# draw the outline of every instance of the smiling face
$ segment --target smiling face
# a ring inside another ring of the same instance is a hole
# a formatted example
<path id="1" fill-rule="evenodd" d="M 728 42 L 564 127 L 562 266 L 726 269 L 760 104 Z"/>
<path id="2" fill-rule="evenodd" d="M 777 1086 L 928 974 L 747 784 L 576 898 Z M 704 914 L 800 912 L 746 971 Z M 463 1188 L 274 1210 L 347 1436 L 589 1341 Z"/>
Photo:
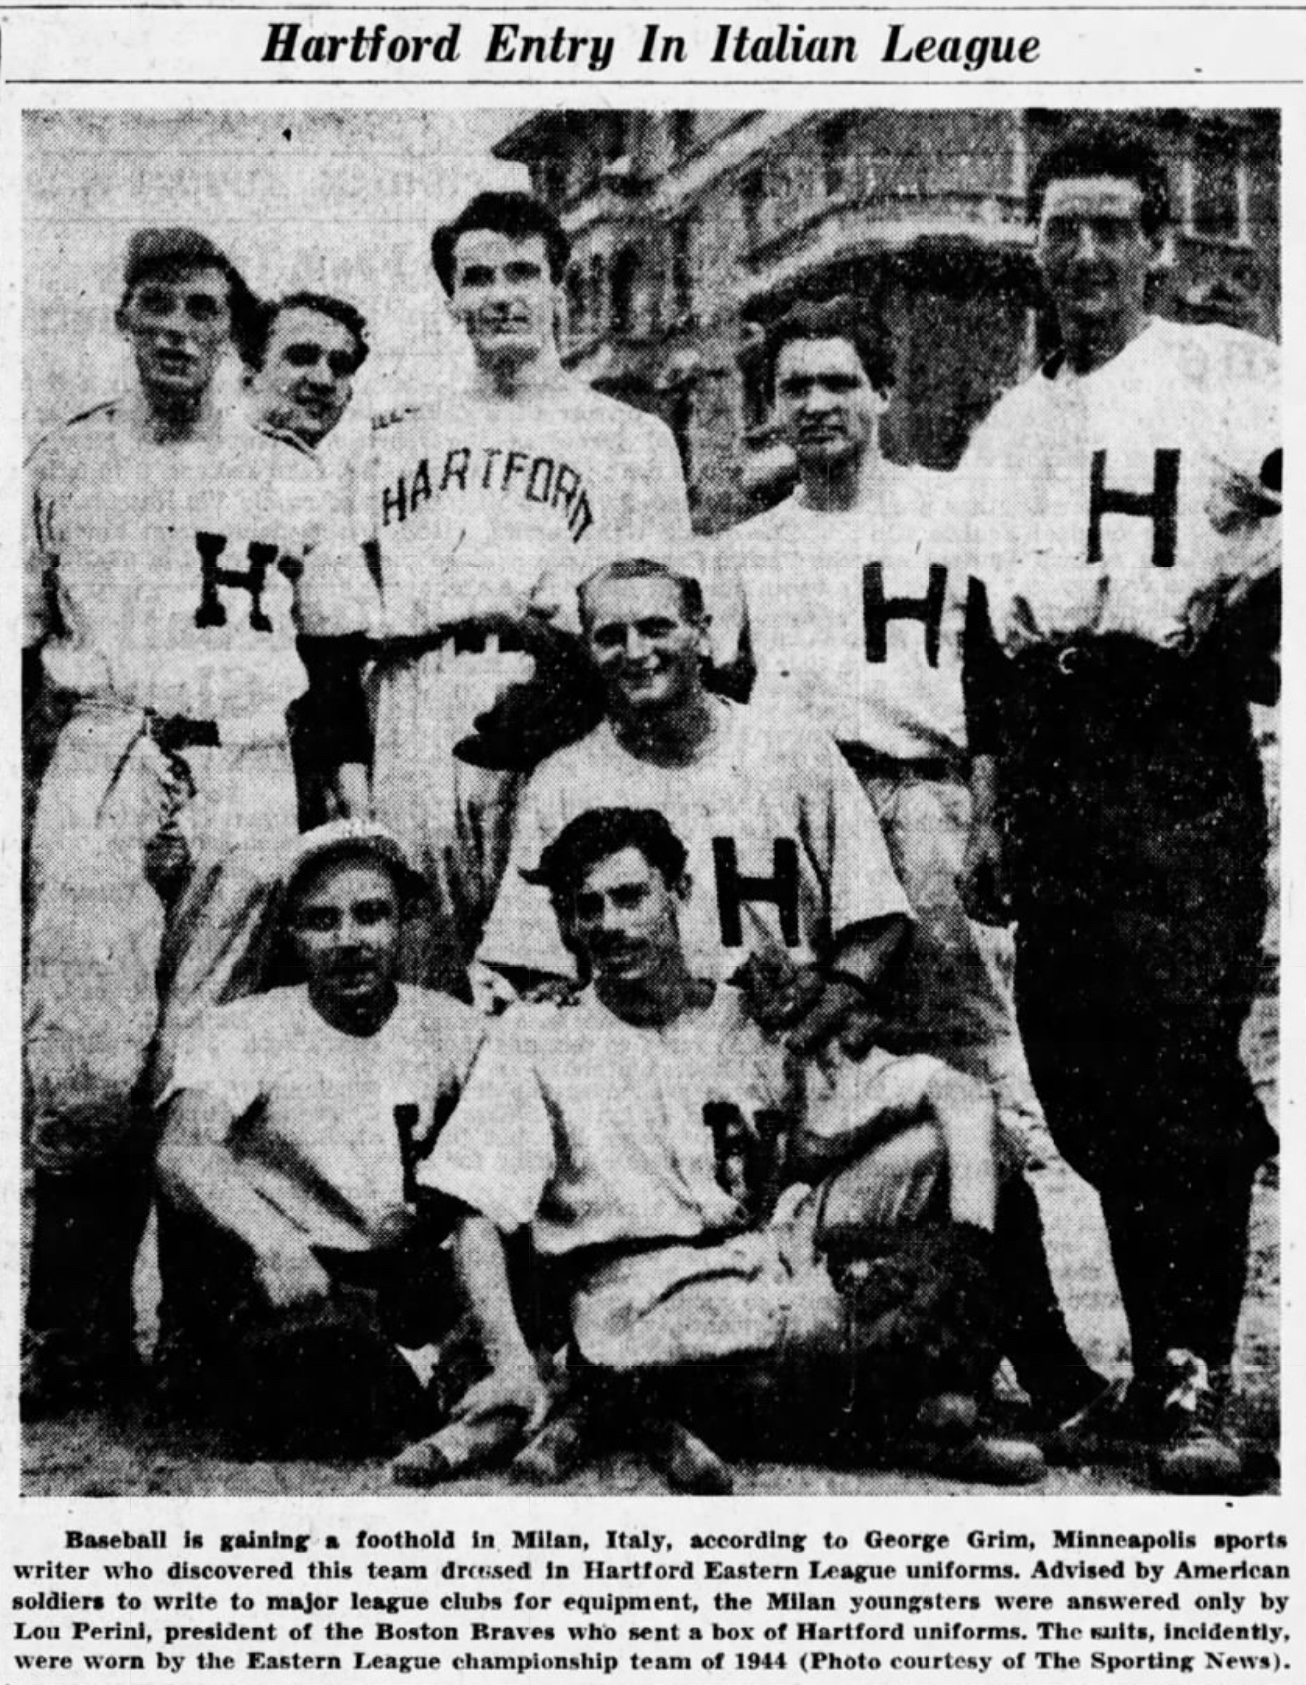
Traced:
<path id="1" fill-rule="evenodd" d="M 1125 329 L 1145 312 L 1147 279 L 1161 252 L 1161 236 L 1145 233 L 1142 220 L 1143 192 L 1139 184 L 1127 178 L 1104 176 L 1052 180 L 1047 187 L 1041 208 L 1037 250 L 1038 261 L 1064 327 L 1111 331 Z"/>
<path id="2" fill-rule="evenodd" d="M 566 941 L 587 960 L 596 983 L 624 990 L 683 964 L 679 919 L 689 888 L 688 878 L 672 885 L 638 848 L 630 845 L 598 861 L 586 871 L 561 915 Z"/>
<path id="3" fill-rule="evenodd" d="M 205 264 L 170 267 L 144 277 L 133 286 L 119 310 L 118 325 L 131 343 L 140 382 L 147 393 L 167 400 L 199 396 L 207 390 L 230 340 L 232 324 L 228 275 L 219 267 Z"/>
<path id="4" fill-rule="evenodd" d="M 272 430 L 288 434 L 315 448 L 339 422 L 351 398 L 358 349 L 354 335 L 345 324 L 313 308 L 294 306 L 278 312 L 270 330 L 261 368 L 251 374 L 249 384 L 261 422 Z"/>
<path id="5" fill-rule="evenodd" d="M 459 235 L 454 251 L 454 276 L 449 308 L 467 332 L 475 355 L 483 362 L 517 364 L 536 359 L 552 346 L 560 292 L 551 279 L 547 247 L 542 234 L 518 239 L 490 230 L 472 229 Z"/>
<path id="6" fill-rule="evenodd" d="M 328 1022 L 364 1017 L 389 998 L 394 982 L 399 950 L 400 924 L 399 897 L 390 871 L 368 859 L 345 857 L 324 863 L 306 879 L 296 895 L 291 920 L 294 943 L 307 980 L 310 997 Z"/>
<path id="7" fill-rule="evenodd" d="M 841 337 L 790 340 L 781 346 L 775 365 L 776 418 L 803 471 L 828 471 L 860 460 L 875 444 L 878 421 L 887 400 L 876 392 L 851 341 Z"/>
<path id="8" fill-rule="evenodd" d="M 702 665 L 708 649 L 705 625 L 688 616 L 678 582 L 674 578 L 655 576 L 599 578 L 587 585 L 583 597 L 583 614 L 589 653 L 604 683 L 610 711 L 629 718 L 674 709 L 697 697 L 702 689 Z"/>

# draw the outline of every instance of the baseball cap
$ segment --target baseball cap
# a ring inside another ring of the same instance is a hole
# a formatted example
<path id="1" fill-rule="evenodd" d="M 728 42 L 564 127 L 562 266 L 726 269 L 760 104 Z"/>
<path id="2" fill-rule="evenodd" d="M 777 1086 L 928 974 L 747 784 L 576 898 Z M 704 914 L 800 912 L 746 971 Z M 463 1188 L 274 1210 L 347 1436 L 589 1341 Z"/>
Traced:
<path id="1" fill-rule="evenodd" d="M 301 835 L 290 852 L 283 871 L 284 891 L 287 902 L 292 902 L 307 874 L 337 857 L 348 856 L 370 857 L 386 866 L 394 875 L 402 895 L 406 897 L 423 892 L 424 883 L 404 845 L 380 823 L 370 819 L 342 818 L 329 821 Z"/>
<path id="2" fill-rule="evenodd" d="M 215 243 L 199 231 L 184 227 L 140 228 L 129 237 L 124 266 L 124 282 L 128 290 L 148 273 L 173 265 L 210 265 L 220 269 L 242 288 L 245 283 L 233 263 Z"/>

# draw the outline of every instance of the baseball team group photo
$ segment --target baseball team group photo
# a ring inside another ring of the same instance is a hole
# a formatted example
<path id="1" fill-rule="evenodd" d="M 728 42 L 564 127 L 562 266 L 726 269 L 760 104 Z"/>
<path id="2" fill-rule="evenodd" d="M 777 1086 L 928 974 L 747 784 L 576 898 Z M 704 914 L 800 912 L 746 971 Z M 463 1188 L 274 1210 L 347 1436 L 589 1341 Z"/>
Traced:
<path id="1" fill-rule="evenodd" d="M 1278 1484 L 1278 727 L 1281 517 L 1279 119 L 1271 110 L 29 111 L 24 121 L 22 1490 L 55 1495 L 570 1493 L 1259 1493 Z"/>

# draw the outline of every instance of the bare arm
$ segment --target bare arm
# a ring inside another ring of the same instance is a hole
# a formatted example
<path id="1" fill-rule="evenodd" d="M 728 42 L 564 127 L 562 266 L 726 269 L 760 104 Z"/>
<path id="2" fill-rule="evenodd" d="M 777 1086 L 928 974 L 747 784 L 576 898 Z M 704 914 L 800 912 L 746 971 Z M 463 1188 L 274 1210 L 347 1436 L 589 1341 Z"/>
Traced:
<path id="1" fill-rule="evenodd" d="M 451 1419 L 467 1423 L 482 1422 L 495 1415 L 519 1418 L 519 1430 L 524 1437 L 533 1433 L 543 1421 L 548 1409 L 548 1393 L 519 1324 L 510 1289 L 503 1243 L 498 1229 L 483 1215 L 469 1211 L 456 1232 L 452 1249 L 456 1273 L 490 1366 L 490 1373 L 468 1390 L 452 1411 Z"/>
<path id="2" fill-rule="evenodd" d="M 218 1100 L 198 1090 L 183 1090 L 172 1101 L 155 1163 L 161 1189 L 179 1208 L 243 1244 L 250 1254 L 258 1281 L 273 1307 L 284 1308 L 327 1296 L 331 1289 L 330 1278 L 309 1249 L 303 1235 L 252 1189 L 227 1141 L 237 1121 Z"/>

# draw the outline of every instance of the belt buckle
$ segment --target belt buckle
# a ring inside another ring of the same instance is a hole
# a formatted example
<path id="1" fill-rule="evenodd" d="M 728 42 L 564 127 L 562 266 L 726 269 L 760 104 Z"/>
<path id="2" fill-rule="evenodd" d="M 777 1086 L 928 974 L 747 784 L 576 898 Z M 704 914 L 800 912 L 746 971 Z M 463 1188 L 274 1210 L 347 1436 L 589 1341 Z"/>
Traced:
<path id="1" fill-rule="evenodd" d="M 1055 664 L 1059 672 L 1065 676 L 1071 676 L 1081 666 L 1084 653 L 1081 647 L 1075 644 L 1069 644 L 1062 647 L 1055 656 Z"/>

